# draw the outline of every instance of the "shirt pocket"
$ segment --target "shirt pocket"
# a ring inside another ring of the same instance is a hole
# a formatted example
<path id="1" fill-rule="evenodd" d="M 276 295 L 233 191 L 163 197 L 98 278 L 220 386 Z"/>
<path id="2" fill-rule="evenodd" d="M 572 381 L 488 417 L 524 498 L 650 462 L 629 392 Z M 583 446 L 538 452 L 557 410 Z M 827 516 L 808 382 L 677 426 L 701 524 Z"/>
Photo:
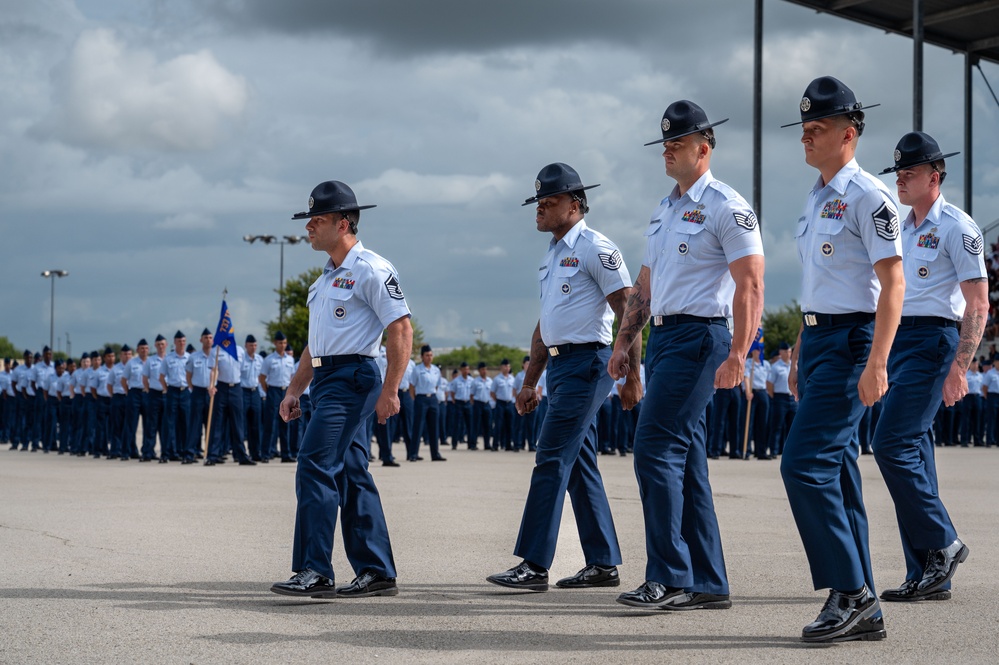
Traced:
<path id="1" fill-rule="evenodd" d="M 914 247 L 911 252 L 912 262 L 911 274 L 905 276 L 909 278 L 926 279 L 932 272 L 931 264 L 938 258 L 940 250 L 923 247 Z"/>
<path id="2" fill-rule="evenodd" d="M 560 266 L 555 268 L 555 278 L 557 287 L 560 293 L 561 300 L 566 300 L 572 297 L 572 294 L 580 285 L 582 278 L 579 274 L 581 266 L 577 265 L 573 267 L 567 266 Z"/>
<path id="3" fill-rule="evenodd" d="M 825 265 L 836 265 L 842 263 L 843 251 L 846 247 L 841 247 L 846 235 L 843 231 L 845 227 L 845 221 L 836 219 L 827 218 L 815 220 L 815 235 L 818 246 L 817 251 L 818 260 Z"/>
<path id="4" fill-rule="evenodd" d="M 705 239 L 699 235 L 704 231 L 704 225 L 685 222 L 677 222 L 671 231 L 672 241 L 672 247 L 669 252 L 669 262 L 677 264 L 695 264 L 700 255 L 701 247 Z"/>
<path id="5" fill-rule="evenodd" d="M 549 267 L 546 265 L 539 268 L 538 274 L 539 286 L 539 298 L 543 298 L 545 293 L 546 287 L 548 283 L 546 280 L 549 274 Z"/>
<path id="6" fill-rule="evenodd" d="M 326 302 L 325 307 L 327 315 L 327 319 L 334 328 L 342 328 L 348 326 L 352 318 L 352 302 L 353 290 L 330 287 L 326 295 Z"/>
<path id="7" fill-rule="evenodd" d="M 646 262 L 650 268 L 657 262 L 662 252 L 661 244 L 665 235 L 659 233 L 663 226 L 660 220 L 654 219 L 652 220 L 643 235 L 647 238 Z"/>

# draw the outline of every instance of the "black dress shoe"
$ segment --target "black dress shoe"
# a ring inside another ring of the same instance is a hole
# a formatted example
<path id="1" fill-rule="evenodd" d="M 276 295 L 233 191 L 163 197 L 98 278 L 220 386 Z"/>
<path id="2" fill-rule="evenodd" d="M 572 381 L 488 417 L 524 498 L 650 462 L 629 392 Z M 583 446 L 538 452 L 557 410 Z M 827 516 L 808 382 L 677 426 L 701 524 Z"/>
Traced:
<path id="1" fill-rule="evenodd" d="M 183 465 L 187 465 L 194 464 L 194 460 L 186 459 L 181 461 L 182 466 Z M 161 460 L 161 464 L 162 463 L 166 460 Z"/>
<path id="2" fill-rule="evenodd" d="M 296 461 L 290 458 L 281 458 L 281 463 L 291 463 Z"/>
<path id="3" fill-rule="evenodd" d="M 951 545 L 946 548 L 938 550 L 930 550 L 927 557 L 927 562 L 924 568 L 922 579 L 918 583 L 917 590 L 918 594 L 928 594 L 938 590 L 955 575 L 957 566 L 967 559 L 970 550 L 960 539 L 956 539 Z"/>
<path id="4" fill-rule="evenodd" d="M 249 459 L 245 459 L 238 462 L 238 465 L 243 466 L 254 466 L 258 463 Z"/>
<path id="5" fill-rule="evenodd" d="M 671 599 L 685 595 L 684 589 L 668 587 L 654 581 L 647 581 L 633 591 L 620 594 L 616 600 L 620 604 L 646 609 L 659 609 L 666 605 Z"/>
<path id="6" fill-rule="evenodd" d="M 536 571 L 525 561 L 515 567 L 503 572 L 488 576 L 487 581 L 500 586 L 516 589 L 541 592 L 548 590 L 548 571 Z"/>
<path id="7" fill-rule="evenodd" d="M 152 461 L 152 459 L 148 458 L 140 458 L 139 461 L 141 463 L 147 463 Z"/>
<path id="8" fill-rule="evenodd" d="M 615 587 L 620 585 L 619 573 L 616 566 L 588 565 L 572 576 L 561 579 L 556 582 L 556 586 L 560 588 Z"/>
<path id="9" fill-rule="evenodd" d="M 397 462 L 393 460 L 382 461 L 382 466 L 385 467 L 400 467 L 401 465 Z"/>
<path id="10" fill-rule="evenodd" d="M 437 455 L 439 456 L 435 457 L 432 457 L 432 461 L 447 461 L 447 459 L 442 456 Z"/>
<path id="11" fill-rule="evenodd" d="M 877 640 L 884 639 L 886 635 L 882 618 L 872 618 L 881 610 L 878 601 L 865 585 L 858 593 L 850 595 L 836 590 L 831 590 L 828 598 L 816 620 L 804 627 L 802 631 L 802 642 L 837 642 L 855 640 Z"/>
<path id="12" fill-rule="evenodd" d="M 703 609 L 730 609 L 732 605 L 729 594 L 716 594 L 693 592 L 686 592 L 682 594 L 673 597 L 661 608 L 665 610 L 680 611 Z"/>
<path id="13" fill-rule="evenodd" d="M 209 459 L 204 462 L 204 466 L 212 466 L 216 465 L 216 462 L 212 460 Z"/>
<path id="14" fill-rule="evenodd" d="M 395 578 L 388 578 L 376 573 L 368 571 L 358 576 L 349 584 L 335 589 L 335 598 L 354 598 L 378 596 L 393 596 L 398 595 L 398 589 Z M 324 595 L 318 597 L 328 597 Z"/>
<path id="15" fill-rule="evenodd" d="M 303 597 L 325 597 L 321 594 L 335 594 L 335 586 L 333 580 L 310 569 L 306 569 L 297 573 L 287 581 L 274 583 L 270 588 L 272 592 L 283 595 Z"/>
<path id="16" fill-rule="evenodd" d="M 881 600 L 892 602 L 914 602 L 926 600 L 949 600 L 952 595 L 950 590 L 939 590 L 921 594 L 918 590 L 918 580 L 906 580 L 903 584 L 896 588 L 888 589 L 884 590 L 880 595 Z"/>

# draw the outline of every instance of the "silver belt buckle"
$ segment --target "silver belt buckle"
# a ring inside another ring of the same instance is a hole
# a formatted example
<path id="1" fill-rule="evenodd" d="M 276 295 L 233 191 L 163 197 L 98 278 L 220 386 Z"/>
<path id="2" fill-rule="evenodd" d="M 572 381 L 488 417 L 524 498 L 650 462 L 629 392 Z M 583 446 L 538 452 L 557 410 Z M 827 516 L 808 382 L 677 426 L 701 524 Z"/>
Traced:
<path id="1" fill-rule="evenodd" d="M 548 347 L 548 352 L 551 357 L 555 357 L 559 355 L 558 347 L 554 346 L 550 346 L 552 347 Z"/>
<path id="2" fill-rule="evenodd" d="M 311 363 L 313 368 L 317 368 L 322 366 L 321 358 L 319 357 L 314 357 L 311 359 Z"/>
<path id="3" fill-rule="evenodd" d="M 662 326 L 664 317 L 661 315 L 656 315 L 654 316 L 653 317 L 653 326 L 657 327 Z"/>
<path id="4" fill-rule="evenodd" d="M 816 315 L 810 313 L 804 315 L 804 321 L 806 326 L 813 327 L 818 325 L 818 321 Z"/>

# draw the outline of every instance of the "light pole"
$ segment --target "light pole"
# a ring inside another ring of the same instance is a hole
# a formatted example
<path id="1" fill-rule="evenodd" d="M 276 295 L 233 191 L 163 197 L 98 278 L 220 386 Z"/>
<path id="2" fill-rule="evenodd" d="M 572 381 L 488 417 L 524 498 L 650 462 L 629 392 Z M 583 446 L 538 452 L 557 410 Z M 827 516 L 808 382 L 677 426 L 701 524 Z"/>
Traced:
<path id="1" fill-rule="evenodd" d="M 46 270 L 41 273 L 42 278 L 51 278 L 51 291 L 50 314 L 50 339 L 49 348 L 54 349 L 54 285 L 57 277 L 60 278 L 68 276 L 69 272 L 64 270 Z"/>
<path id="2" fill-rule="evenodd" d="M 246 235 L 242 239 L 251 244 L 258 240 L 267 245 L 277 243 L 280 247 L 279 300 L 279 325 L 283 325 L 284 301 L 284 245 L 289 244 L 295 245 L 308 239 L 308 236 L 285 235 L 280 239 L 273 235 Z"/>

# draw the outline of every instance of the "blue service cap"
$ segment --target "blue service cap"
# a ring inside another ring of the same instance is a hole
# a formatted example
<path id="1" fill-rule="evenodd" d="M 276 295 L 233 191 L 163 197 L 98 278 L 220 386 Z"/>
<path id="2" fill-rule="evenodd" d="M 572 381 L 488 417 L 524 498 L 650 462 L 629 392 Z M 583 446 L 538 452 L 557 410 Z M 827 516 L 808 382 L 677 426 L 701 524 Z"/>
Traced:
<path id="1" fill-rule="evenodd" d="M 103 351 L 102 355 L 105 356 L 111 354 L 115 353 L 114 352 L 110 346 L 107 346 Z"/>
<path id="2" fill-rule="evenodd" d="M 501 367 L 503 365 L 509 365 L 511 364 L 509 359 L 505 358 L 503 358 L 500 363 Z"/>
<path id="3" fill-rule="evenodd" d="M 137 347 L 142 346 L 148 346 L 148 343 L 145 338 L 141 338 L 143 339 L 140 339 L 137 345 Z"/>
<path id="4" fill-rule="evenodd" d="M 673 140 L 691 134 L 702 132 L 710 128 L 728 121 L 728 118 L 712 123 L 708 119 L 704 110 L 697 104 L 687 100 L 680 100 L 669 105 L 663 114 L 660 125 L 662 137 L 643 144 L 647 146 L 660 144 L 666 141 Z"/>
<path id="5" fill-rule="evenodd" d="M 166 341 L 166 340 L 161 334 L 157 334 L 156 338 L 155 338 L 154 342 Z"/>
<path id="6" fill-rule="evenodd" d="M 530 361 L 530 357 L 529 355 L 525 355 L 522 360 L 522 362 L 528 362 Z"/>
<path id="7" fill-rule="evenodd" d="M 210 335 L 212 334 L 208 328 L 206 327 L 202 330 L 201 336 Z"/>
<path id="8" fill-rule="evenodd" d="M 188 344 L 186 348 L 186 352 L 189 353 L 193 353 L 195 349 L 193 345 L 192 344 Z"/>
<path id="9" fill-rule="evenodd" d="M 934 162 L 959 154 L 959 152 L 943 154 L 936 140 L 924 132 L 916 131 L 905 134 L 898 143 L 893 155 L 895 164 L 881 171 L 880 175 Z"/>
<path id="10" fill-rule="evenodd" d="M 50 347 L 46 345 L 46 346 L 43 347 L 42 353 L 47 353 L 51 352 L 51 351 Z"/>
<path id="11" fill-rule="evenodd" d="M 123 352 L 130 352 L 133 350 L 126 344 L 121 347 L 120 351 Z"/>
<path id="12" fill-rule="evenodd" d="M 185 339 L 186 337 L 182 331 L 178 330 L 177 331 L 174 336 L 174 340 L 181 339 Z"/>
<path id="13" fill-rule="evenodd" d="M 784 128 L 807 122 L 845 114 L 854 113 L 881 105 L 877 104 L 864 107 L 857 99 L 853 91 L 842 82 L 831 76 L 825 76 L 814 79 L 807 87 L 799 104 L 801 121 L 790 123 L 780 126 Z"/>
<path id="14" fill-rule="evenodd" d="M 314 188 L 308 200 L 308 210 L 294 214 L 292 219 L 302 219 L 335 212 L 342 212 L 367 209 L 377 207 L 373 205 L 358 206 L 354 191 L 344 183 L 339 181 L 332 180 L 321 183 Z"/>
<path id="15" fill-rule="evenodd" d="M 421 357 L 424 354 L 432 351 L 432 349 L 430 345 L 423 345 L 421 348 L 420 353 Z"/>
<path id="16" fill-rule="evenodd" d="M 257 342 L 256 338 L 251 334 L 248 334 L 245 339 L 245 343 L 255 343 Z"/>
<path id="17" fill-rule="evenodd" d="M 277 331 L 273 337 L 273 341 L 285 341 L 286 339 L 285 335 L 281 331 Z"/>
<path id="18" fill-rule="evenodd" d="M 53 361 L 53 363 L 54 367 L 58 367 L 63 366 L 64 362 L 62 359 L 58 358 Z"/>
<path id="19" fill-rule="evenodd" d="M 779 350 L 789 350 L 790 346 L 786 341 L 782 341 L 779 345 Z"/>
<path id="20" fill-rule="evenodd" d="M 488 366 L 487 365 L 484 361 L 480 361 L 477 365 L 477 368 L 482 369 L 480 368 L 485 368 Z"/>
<path id="21" fill-rule="evenodd" d="M 469 365 L 466 361 L 462 361 L 459 366 L 460 367 L 469 367 Z"/>
<path id="22" fill-rule="evenodd" d="M 587 186 L 583 185 L 577 172 L 569 165 L 562 163 L 555 163 L 545 166 L 539 173 L 535 182 L 536 196 L 526 199 L 522 206 L 529 205 L 545 198 L 561 194 L 587 190 L 599 186 L 599 184 Z"/>

